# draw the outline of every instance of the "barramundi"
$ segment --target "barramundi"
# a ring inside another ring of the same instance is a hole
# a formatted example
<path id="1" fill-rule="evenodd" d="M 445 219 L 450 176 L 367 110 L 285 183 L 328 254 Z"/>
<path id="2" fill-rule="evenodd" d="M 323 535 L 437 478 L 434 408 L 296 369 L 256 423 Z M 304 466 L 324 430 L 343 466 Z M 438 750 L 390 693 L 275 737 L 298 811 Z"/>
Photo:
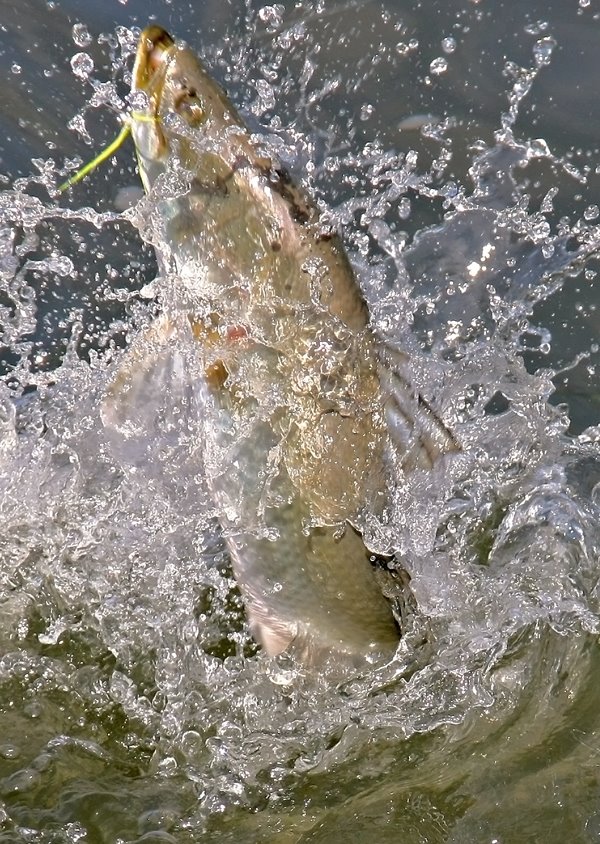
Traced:
<path id="1" fill-rule="evenodd" d="M 271 656 L 288 650 L 308 663 L 325 657 L 375 660 L 392 656 L 399 640 L 398 621 L 374 574 L 372 556 L 359 531 L 366 510 L 380 514 L 385 504 L 390 443 L 398 449 L 397 427 L 412 430 L 418 462 L 431 463 L 439 453 L 455 446 L 451 436 L 430 408 L 415 395 L 403 377 L 389 378 L 389 360 L 377 346 L 365 302 L 339 236 L 271 153 L 267 142 L 251 132 L 226 95 L 191 49 L 155 25 L 142 32 L 133 71 L 131 128 L 149 216 L 140 226 L 158 254 L 161 281 L 176 292 L 163 300 L 163 315 L 133 343 L 107 393 L 103 411 L 105 425 L 127 438 L 128 418 L 138 405 L 152 405 L 161 390 L 175 403 L 186 381 L 185 362 L 165 364 L 180 343 L 193 344 L 196 376 L 189 378 L 202 428 L 203 471 L 223 531 L 253 636 Z M 414 420 L 421 416 L 420 430 L 414 434 Z"/>

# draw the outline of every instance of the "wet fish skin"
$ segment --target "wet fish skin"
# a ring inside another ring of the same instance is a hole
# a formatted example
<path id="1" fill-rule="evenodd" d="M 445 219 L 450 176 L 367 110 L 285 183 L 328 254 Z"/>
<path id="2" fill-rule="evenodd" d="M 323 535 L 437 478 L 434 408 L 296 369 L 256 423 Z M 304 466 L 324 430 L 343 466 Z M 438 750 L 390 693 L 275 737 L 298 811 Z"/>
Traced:
<path id="1" fill-rule="evenodd" d="M 399 637 L 390 607 L 375 581 L 367 549 L 355 527 L 366 504 L 377 509 L 384 501 L 387 434 L 375 352 L 366 306 L 338 236 L 321 222 L 316 208 L 272 159 L 259 148 L 228 99 L 191 50 L 154 25 L 141 34 L 133 75 L 133 93 L 146 95 L 146 106 L 133 115 L 132 129 L 143 185 L 157 204 L 147 234 L 154 243 L 164 274 L 179 279 L 184 305 L 155 327 L 151 348 L 193 341 L 198 364 L 205 374 L 196 386 L 205 425 L 204 463 L 254 635 L 271 655 L 290 649 L 309 662 L 327 655 L 375 658 L 393 655 Z M 105 410 L 106 423 L 118 427 L 128 410 L 117 405 L 144 400 L 145 383 L 156 389 L 156 362 L 147 377 L 137 350 L 110 392 Z"/>

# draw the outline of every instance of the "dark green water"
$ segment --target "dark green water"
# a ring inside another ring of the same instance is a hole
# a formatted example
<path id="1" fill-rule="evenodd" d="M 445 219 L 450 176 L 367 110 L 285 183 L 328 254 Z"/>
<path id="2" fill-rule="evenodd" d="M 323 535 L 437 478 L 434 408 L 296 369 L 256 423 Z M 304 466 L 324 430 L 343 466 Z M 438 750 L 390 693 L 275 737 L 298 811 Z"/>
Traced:
<path id="1" fill-rule="evenodd" d="M 151 290 L 139 295 L 156 271 L 153 253 L 118 209 L 119 190 L 137 184 L 130 146 L 60 201 L 47 192 L 71 158 L 87 159 L 116 133 L 135 39 L 132 29 L 147 24 L 146 3 L 0 2 L 0 176 L 0 314 L 3 378 L 0 388 L 0 842 L 369 842 L 595 842 L 600 834 L 598 589 L 599 531 L 597 244 L 600 118 L 596 109 L 600 18 L 593 2 L 310 3 L 263 7 L 253 3 L 154 3 L 152 16 L 200 50 L 240 107 L 278 136 L 284 160 L 341 222 L 378 330 L 408 350 L 416 384 L 441 411 L 463 445 L 462 454 L 434 473 L 415 473 L 398 483 L 387 526 L 364 525 L 384 533 L 410 572 L 418 609 L 391 664 L 336 685 L 287 661 L 269 662 L 252 646 L 194 449 L 194 434 L 175 442 L 149 437 L 137 462 L 126 462 L 104 432 L 98 411 L 115 356 L 155 308 Z"/>

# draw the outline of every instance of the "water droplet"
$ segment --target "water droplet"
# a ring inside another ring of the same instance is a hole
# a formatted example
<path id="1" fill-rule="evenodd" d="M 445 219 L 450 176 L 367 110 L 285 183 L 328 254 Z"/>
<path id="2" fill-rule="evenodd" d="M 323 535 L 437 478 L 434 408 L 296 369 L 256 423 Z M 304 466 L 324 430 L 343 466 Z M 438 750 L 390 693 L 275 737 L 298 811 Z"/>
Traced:
<path id="1" fill-rule="evenodd" d="M 145 91 L 135 91 L 128 94 L 127 101 L 133 111 L 137 111 L 144 112 L 149 106 L 149 98 Z"/>
<path id="2" fill-rule="evenodd" d="M 92 41 L 91 36 L 86 26 L 81 23 L 76 23 L 72 29 L 72 36 L 75 44 L 80 47 L 85 47 L 90 45 Z"/>
<path id="3" fill-rule="evenodd" d="M 451 199 L 456 197 L 459 193 L 459 189 L 457 184 L 452 181 L 447 182 L 442 188 L 440 193 L 447 198 Z"/>
<path id="4" fill-rule="evenodd" d="M 448 68 L 448 64 L 447 60 L 443 57 L 438 57 L 431 62 L 430 67 L 430 72 L 434 75 L 440 75 L 446 72 Z"/>
<path id="5" fill-rule="evenodd" d="M 258 79 L 255 84 L 259 97 L 258 107 L 262 113 L 263 112 L 273 108 L 275 103 L 275 95 L 272 87 L 265 79 Z"/>
<path id="6" fill-rule="evenodd" d="M 176 759 L 171 756 L 167 756 L 161 760 L 158 766 L 160 773 L 169 776 L 173 775 L 177 770 L 178 765 Z"/>
<path id="7" fill-rule="evenodd" d="M 536 64 L 539 67 L 548 65 L 550 61 L 552 53 L 556 45 L 556 40 L 549 36 L 541 39 L 534 45 L 533 51 Z"/>
<path id="8" fill-rule="evenodd" d="M 554 255 L 555 249 L 554 244 L 542 244 L 542 254 L 545 259 L 550 259 Z"/>
<path id="9" fill-rule="evenodd" d="M 542 21 L 537 21 L 537 22 L 529 24 L 525 26 L 524 30 L 527 34 L 534 35 L 540 35 L 547 30 L 548 26 L 548 22 Z"/>
<path id="10" fill-rule="evenodd" d="M 540 205 L 540 211 L 545 214 L 548 213 L 552 213 L 554 209 L 553 200 L 558 192 L 558 187 L 554 186 L 548 190 Z"/>
<path id="11" fill-rule="evenodd" d="M 47 261 L 48 269 L 60 276 L 71 276 L 74 272 L 74 265 L 71 259 L 67 256 L 62 256 L 52 257 Z"/>
<path id="12" fill-rule="evenodd" d="M 283 6 L 279 4 L 274 5 L 268 5 L 261 8 L 258 13 L 258 18 L 267 25 L 267 28 L 273 30 L 282 25 L 283 21 L 283 15 L 285 10 Z"/>
<path id="13" fill-rule="evenodd" d="M 398 215 L 400 219 L 405 220 L 409 218 L 411 213 L 411 200 L 407 197 L 403 197 L 398 204 Z"/>
<path id="14" fill-rule="evenodd" d="M 86 142 L 91 143 L 92 139 L 88 132 L 86 128 L 84 119 L 82 115 L 77 115 L 67 124 L 67 128 L 77 132 Z"/>
<path id="15" fill-rule="evenodd" d="M 81 78 L 87 78 L 94 69 L 94 64 L 92 58 L 86 53 L 76 53 L 71 59 L 71 66 L 74 74 Z"/>
<path id="16" fill-rule="evenodd" d="M 541 138 L 538 138 L 531 141 L 529 148 L 529 153 L 531 158 L 551 158 L 551 152 L 545 139 Z"/>

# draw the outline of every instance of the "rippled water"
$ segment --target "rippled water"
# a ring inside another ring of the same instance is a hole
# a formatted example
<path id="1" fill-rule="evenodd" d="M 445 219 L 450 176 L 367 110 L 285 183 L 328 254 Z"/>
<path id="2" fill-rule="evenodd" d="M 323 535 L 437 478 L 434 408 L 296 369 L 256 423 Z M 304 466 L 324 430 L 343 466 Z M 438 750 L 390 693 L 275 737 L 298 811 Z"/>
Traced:
<path id="1" fill-rule="evenodd" d="M 194 430 L 173 439 L 149 431 L 135 462 L 125 462 L 102 428 L 98 406 L 127 340 L 152 318 L 157 306 L 152 249 L 140 242 L 119 190 L 136 185 L 131 148 L 64 198 L 51 193 L 72 158 L 86 158 L 115 133 L 137 26 L 146 23 L 141 5 L 122 3 L 113 13 L 67 3 L 22 5 L 17 12 L 5 1 L 1 45 L 9 79 L 2 96 L 2 192 L 0 196 L 0 312 L 3 376 L 0 386 L 0 841 L 55 842 L 213 841 L 592 842 L 600 835 L 599 754 L 599 483 L 597 345 L 598 148 L 593 76 L 598 23 L 592 3 L 520 4 L 518 10 L 462 0 L 420 10 L 398 3 L 207 6 L 203 13 L 164 3 L 156 16 L 203 51 L 238 103 L 272 132 L 286 163 L 341 224 L 379 333 L 409 352 L 414 381 L 456 434 L 463 450 L 435 470 L 398 477 L 387 524 L 364 524 L 374 542 L 391 543 L 410 576 L 417 607 L 391 664 L 334 683 L 285 659 L 267 660 L 250 640 L 196 455 Z"/>

